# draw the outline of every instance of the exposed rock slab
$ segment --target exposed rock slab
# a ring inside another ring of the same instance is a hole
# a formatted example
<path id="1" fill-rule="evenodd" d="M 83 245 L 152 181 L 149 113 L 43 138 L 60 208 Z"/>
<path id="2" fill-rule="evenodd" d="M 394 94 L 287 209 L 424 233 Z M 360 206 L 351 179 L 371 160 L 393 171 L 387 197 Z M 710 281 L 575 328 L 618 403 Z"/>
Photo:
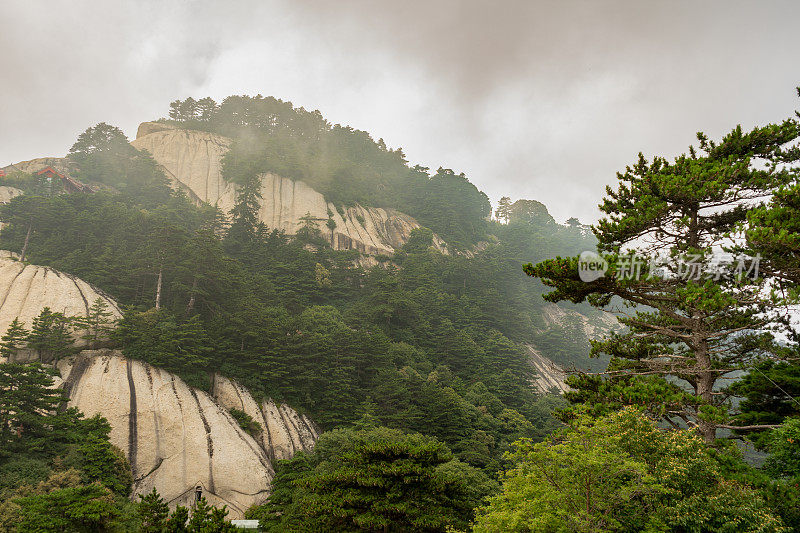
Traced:
<path id="1" fill-rule="evenodd" d="M 318 227 L 334 249 L 356 249 L 365 254 L 390 254 L 407 241 L 412 230 L 420 226 L 413 218 L 396 210 L 355 205 L 343 210 L 343 214 L 321 194 L 303 182 L 266 173 L 262 175 L 262 200 L 258 218 L 270 228 L 282 230 L 292 236 L 304 224 L 300 219 L 308 214 L 318 220 Z M 235 201 L 235 187 L 224 180 L 221 174 L 221 161 L 232 141 L 225 137 L 206 132 L 180 129 L 161 123 L 144 123 L 139 127 L 137 138 L 131 144 L 138 149 L 148 151 L 163 168 L 175 187 L 184 190 L 195 200 L 215 205 L 225 212 L 229 212 Z M 442 251 L 446 250 L 445 243 L 436 237 L 435 244 Z M 336 224 L 333 230 L 326 226 L 330 218 Z"/>
<path id="2" fill-rule="evenodd" d="M 554 390 L 561 394 L 570 390 L 570 388 L 565 382 L 566 374 L 562 368 L 542 354 L 532 346 L 526 345 L 529 356 L 529 361 L 535 370 L 536 374 L 533 384 L 538 391 L 542 393 L 547 393 Z"/>
<path id="3" fill-rule="evenodd" d="M 172 505 L 192 505 L 196 487 L 201 487 L 204 495 L 213 505 L 228 505 L 231 518 L 240 518 L 246 509 L 265 500 L 269 493 L 274 473 L 272 462 L 275 458 L 289 458 L 295 451 L 312 448 L 316 434 L 310 421 L 285 406 L 261 410 L 249 393 L 234 382 L 220 377 L 215 378 L 218 400 L 210 394 L 190 387 L 177 376 L 143 362 L 127 360 L 117 352 L 108 351 L 87 351 L 59 362 L 64 387 L 70 396 L 70 404 L 90 416 L 101 413 L 112 425 L 111 442 L 126 452 L 134 474 L 134 495 L 148 493 L 154 488 Z M 222 403 L 237 403 L 240 409 L 262 414 L 258 421 L 271 429 L 268 438 L 255 439 L 242 429 Z M 276 406 L 268 401 L 261 406 Z"/>
<path id="4" fill-rule="evenodd" d="M 594 313 L 588 316 L 571 309 L 566 309 L 554 303 L 546 303 L 542 309 L 542 317 L 547 327 L 553 326 L 557 327 L 574 320 L 579 323 L 581 332 L 588 339 L 595 339 L 603 335 L 620 328 L 620 324 L 616 317 L 612 314 L 607 312 L 600 312 Z"/>
<path id="5" fill-rule="evenodd" d="M 13 253 L 8 251 L 0 251 L 0 334 L 4 333 L 16 317 L 30 329 L 34 319 L 46 306 L 55 312 L 61 312 L 68 316 L 87 316 L 91 305 L 99 298 L 105 301 L 114 318 L 120 318 L 122 313 L 115 301 L 101 291 L 75 276 L 61 272 L 48 267 L 25 264 L 18 261 Z"/>
<path id="6" fill-rule="evenodd" d="M 72 164 L 67 158 L 57 157 L 44 157 L 15 163 L 7 166 L 0 169 L 6 173 L 19 172 L 30 174 L 38 172 L 48 167 L 52 167 L 57 170 L 69 172 L 72 168 Z"/>
<path id="7" fill-rule="evenodd" d="M 0 186 L 0 203 L 3 204 L 10 202 L 13 198 L 22 194 L 23 194 L 23 191 L 17 188 L 9 186 Z"/>
<path id="8" fill-rule="evenodd" d="M 256 439 L 272 460 L 288 459 L 298 451 L 312 449 L 318 436 L 318 430 L 314 424 L 306 415 L 302 415 L 285 405 L 277 405 L 272 399 L 265 400 L 260 404 L 253 398 L 249 391 L 236 382 L 217 374 L 214 380 L 212 394 L 221 405 L 228 409 L 234 408 L 243 411 L 261 425 L 261 431 L 256 435 Z"/>

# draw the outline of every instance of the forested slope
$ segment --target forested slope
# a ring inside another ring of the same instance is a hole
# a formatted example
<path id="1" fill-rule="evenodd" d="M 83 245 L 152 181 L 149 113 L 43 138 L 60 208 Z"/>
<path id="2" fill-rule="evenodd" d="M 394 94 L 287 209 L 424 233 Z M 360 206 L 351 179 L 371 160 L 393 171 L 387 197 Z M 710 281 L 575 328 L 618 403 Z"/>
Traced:
<path id="1" fill-rule="evenodd" d="M 57 194 L 35 175 L 14 174 L 7 179 L 27 192 L 2 208 L 7 226 L 0 236 L 0 248 L 19 251 L 26 243 L 29 260 L 75 274 L 106 291 L 128 309 L 116 339 L 126 354 L 180 373 L 189 383 L 205 388 L 212 368 L 238 380 L 257 394 L 278 398 L 305 409 L 324 429 L 351 422 L 369 411 L 388 426 L 434 434 L 479 466 L 495 465 L 506 445 L 517 437 L 543 435 L 549 428 L 550 400 L 539 399 L 531 384 L 533 374 L 523 342 L 532 344 L 561 364 L 586 360 L 585 316 L 565 312 L 563 325 L 547 320 L 539 286 L 526 281 L 520 265 L 526 260 L 576 253 L 593 243 L 580 228 L 559 226 L 548 216 L 504 224 L 487 221 L 488 200 L 463 178 L 443 171 L 431 176 L 418 168 L 409 168 L 400 152 L 390 150 L 364 133 L 330 126 L 317 116 L 270 99 L 235 99 L 218 107 L 214 119 L 184 121 L 232 135 L 236 140 L 223 158 L 223 176 L 237 186 L 230 219 L 209 205 L 197 205 L 179 191 L 174 191 L 149 152 L 133 149 L 117 129 L 101 124 L 79 137 L 67 158 L 74 177 L 97 187 L 94 194 Z M 446 256 L 433 246 L 433 232 L 416 229 L 394 254 L 378 256 L 379 264 L 369 270 L 357 266 L 358 251 L 336 251 L 313 224 L 289 236 L 258 221 L 258 195 L 249 182 L 266 170 L 307 180 L 330 196 L 335 189 L 350 196 L 331 199 L 342 203 L 361 201 L 412 212 L 446 236 L 455 253 Z M 247 123 L 236 125 L 236 111 L 227 111 L 237 100 L 253 107 Z M 243 135 L 259 135 L 252 152 L 243 152 Z M 306 167 L 320 164 L 315 151 L 324 151 L 329 168 Z M 298 168 L 270 166 L 297 159 Z M 284 157 L 275 156 L 278 142 Z"/>

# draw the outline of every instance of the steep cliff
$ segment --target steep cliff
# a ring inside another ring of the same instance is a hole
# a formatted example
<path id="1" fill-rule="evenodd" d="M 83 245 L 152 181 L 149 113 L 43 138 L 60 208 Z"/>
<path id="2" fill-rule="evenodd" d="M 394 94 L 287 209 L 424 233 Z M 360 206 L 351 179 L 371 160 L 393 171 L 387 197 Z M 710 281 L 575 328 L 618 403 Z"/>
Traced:
<path id="1" fill-rule="evenodd" d="M 46 267 L 20 263 L 9 251 L 0 251 L 0 334 L 4 333 L 12 321 L 17 317 L 29 328 L 34 320 L 46 306 L 55 312 L 61 312 L 68 316 L 87 316 L 90 307 L 98 297 L 104 300 L 116 319 L 121 317 L 121 311 L 115 302 L 101 291 L 75 276 Z"/>
<path id="2" fill-rule="evenodd" d="M 620 328 L 620 324 L 617 319 L 613 314 L 606 312 L 599 312 L 589 315 L 583 314 L 574 310 L 565 308 L 553 303 L 546 303 L 542 308 L 542 316 L 547 327 L 558 326 L 562 324 L 569 323 L 570 319 L 574 319 L 579 323 L 581 331 L 588 339 L 597 338 L 612 331 Z"/>
<path id="3" fill-rule="evenodd" d="M 311 449 L 318 436 L 318 431 L 311 420 L 306 415 L 301 415 L 286 405 L 279 405 L 269 398 L 260 404 L 254 400 L 249 391 L 234 381 L 217 374 L 213 379 L 212 394 L 219 404 L 228 409 L 237 409 L 246 413 L 262 427 L 255 437 L 257 441 L 272 461 L 291 458 L 297 451 Z"/>
<path id="4" fill-rule="evenodd" d="M 259 217 L 268 227 L 283 230 L 288 234 L 294 234 L 303 225 L 301 218 L 308 214 L 317 219 L 319 228 L 335 249 L 355 249 L 367 254 L 390 254 L 407 241 L 412 230 L 420 226 L 413 218 L 395 210 L 355 205 L 343 210 L 344 214 L 340 214 L 335 205 L 326 201 L 324 196 L 301 181 L 295 181 L 268 173 L 262 176 L 262 199 Z M 175 187 L 184 190 L 194 199 L 216 205 L 227 213 L 235 201 L 235 188 L 221 177 L 221 160 L 231 143 L 230 139 L 207 132 L 179 129 L 162 123 L 143 123 L 139 128 L 136 139 L 131 144 L 138 149 L 148 151 L 163 168 Z M 440 250 L 446 251 L 445 243 L 437 238 L 435 243 Z M 336 226 L 331 230 L 327 225 L 330 218 Z"/>
<path id="5" fill-rule="evenodd" d="M 291 457 L 297 451 L 311 449 L 319 433 L 311 420 L 288 407 L 267 399 L 259 404 L 245 388 L 222 376 L 214 376 L 213 394 L 191 388 L 178 377 L 143 362 L 126 360 L 119 352 L 109 350 L 95 351 L 84 350 L 77 355 L 60 360 L 57 365 L 61 375 L 59 383 L 70 396 L 70 404 L 90 416 L 99 413 L 109 420 L 112 428 L 111 441 L 126 453 L 134 473 L 134 495 L 149 492 L 154 487 L 173 505 L 191 503 L 198 485 L 211 503 L 229 505 L 232 517 L 240 517 L 248 507 L 265 499 L 270 490 L 274 461 Z M 116 319 L 122 316 L 119 307 L 112 299 L 79 278 L 50 268 L 20 263 L 11 252 L 0 251 L 0 331 L 4 332 L 16 316 L 28 326 L 44 307 L 73 316 L 85 316 L 95 299 L 103 298 Z M 233 407 L 246 411 L 261 425 L 262 430 L 253 436 L 246 433 L 227 410 Z"/>
<path id="6" fill-rule="evenodd" d="M 554 390 L 560 394 L 569 391 L 569 386 L 565 384 L 566 374 L 562 368 L 542 354 L 537 349 L 530 345 L 525 345 L 528 351 L 529 357 L 529 361 L 536 373 L 533 384 L 539 392 L 544 393 Z"/>
<path id="7" fill-rule="evenodd" d="M 192 388 L 175 375 L 142 362 L 125 359 L 116 351 L 86 351 L 58 362 L 64 386 L 70 397 L 69 405 L 76 407 L 89 416 L 101 413 L 111 424 L 111 442 L 125 452 L 131 464 L 134 480 L 134 495 L 147 493 L 154 488 L 172 505 L 191 505 L 197 486 L 213 505 L 228 505 L 231 518 L 240 518 L 248 507 L 262 501 L 268 496 L 274 474 L 272 463 L 275 459 L 289 458 L 295 451 L 312 449 L 317 432 L 310 420 L 285 406 L 278 406 L 269 399 L 259 405 L 247 391 L 234 382 L 217 375 L 215 382 L 215 395 Z M 245 408 L 265 429 L 255 438 L 244 431 L 228 411 L 229 407 Z"/>

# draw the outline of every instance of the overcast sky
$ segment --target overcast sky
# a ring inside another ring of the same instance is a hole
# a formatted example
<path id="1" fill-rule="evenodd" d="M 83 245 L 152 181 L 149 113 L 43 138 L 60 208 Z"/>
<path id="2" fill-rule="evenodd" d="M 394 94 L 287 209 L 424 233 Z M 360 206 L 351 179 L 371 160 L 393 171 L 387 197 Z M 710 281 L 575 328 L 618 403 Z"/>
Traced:
<path id="1" fill-rule="evenodd" d="M 166 115 L 169 102 L 177 98 L 210 96 L 219 100 L 230 94 L 272 95 L 308 109 L 319 109 L 328 120 L 368 131 L 392 147 L 402 147 L 411 163 L 462 171 L 495 202 L 502 195 L 540 200 L 560 222 L 573 215 L 590 222 L 598 217 L 597 205 L 616 172 L 635 160 L 637 153 L 675 155 L 685 150 L 700 129 L 716 137 L 740 123 L 746 127 L 781 120 L 799 108 L 795 88 L 800 82 L 799 4 L 795 2 L 525 1 L 494 2 L 341 0 L 316 1 L 280 0 L 244 2 L 158 1 L 115 2 L 0 0 L 0 166 L 34 157 L 64 155 L 80 132 L 101 120 L 119 126 L 133 139 L 138 123 Z"/>

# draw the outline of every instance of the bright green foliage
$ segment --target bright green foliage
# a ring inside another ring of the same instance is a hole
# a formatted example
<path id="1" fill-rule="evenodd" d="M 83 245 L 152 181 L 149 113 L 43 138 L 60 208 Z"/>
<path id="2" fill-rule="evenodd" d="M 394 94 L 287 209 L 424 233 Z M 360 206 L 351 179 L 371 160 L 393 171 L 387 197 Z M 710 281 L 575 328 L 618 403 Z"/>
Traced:
<path id="1" fill-rule="evenodd" d="M 742 399 L 738 406 L 739 413 L 735 418 L 738 425 L 777 425 L 788 417 L 800 417 L 800 363 L 796 358 L 796 350 L 787 350 L 785 361 L 764 361 L 754 366 L 749 373 L 729 387 L 731 392 Z M 768 433 L 755 434 L 749 431 L 747 436 L 759 445 L 764 444 L 764 439 L 768 438 Z"/>
<path id="2" fill-rule="evenodd" d="M 137 514 L 140 520 L 140 528 L 142 533 L 163 533 L 169 515 L 169 508 L 166 502 L 158 493 L 154 487 L 151 492 L 146 495 L 139 495 L 139 502 L 137 506 Z"/>
<path id="3" fill-rule="evenodd" d="M 77 450 L 79 455 L 78 464 L 83 475 L 84 482 L 99 482 L 103 485 L 122 497 L 129 496 L 133 479 L 128 462 L 121 450 L 111 444 L 108 439 L 108 433 L 110 429 L 106 421 L 102 422 L 109 428 L 101 435 L 89 434 Z"/>
<path id="4" fill-rule="evenodd" d="M 66 531 L 91 533 L 112 530 L 121 513 L 110 491 L 97 483 L 53 490 L 44 494 L 16 498 L 14 502 L 19 508 L 16 526 L 19 531 L 56 532 Z"/>
<path id="5" fill-rule="evenodd" d="M 225 520 L 228 512 L 224 505 L 221 509 L 209 506 L 205 498 L 201 498 L 197 503 L 191 515 L 191 517 L 187 525 L 187 532 L 192 533 L 225 533 L 238 531 L 238 529 Z"/>
<path id="6" fill-rule="evenodd" d="M 435 439 L 417 434 L 404 434 L 396 430 L 368 426 L 363 429 L 336 430 L 322 435 L 312 456 L 296 458 L 280 468 L 275 481 L 275 491 L 265 508 L 251 511 L 251 515 L 260 517 L 263 526 L 269 531 L 443 531 L 449 526 L 464 528 L 472 514 L 472 510 L 493 489 L 493 484 L 479 471 L 455 460 L 445 445 Z"/>
<path id="7" fill-rule="evenodd" d="M 301 528 L 304 517 L 286 512 L 290 509 L 295 509 L 303 496 L 303 492 L 298 487 L 295 482 L 307 476 L 314 466 L 313 455 L 301 452 L 296 454 L 290 459 L 277 462 L 270 495 L 267 501 L 260 505 L 251 507 L 246 513 L 246 518 L 258 520 L 265 531 L 274 532 Z"/>
<path id="8" fill-rule="evenodd" d="M 758 208 L 749 213 L 746 235 L 748 245 L 754 253 L 760 253 L 764 259 L 763 266 L 765 271 L 796 291 L 800 282 L 800 184 L 795 183 L 778 189 L 773 196 L 769 204 Z"/>
<path id="9" fill-rule="evenodd" d="M 584 390 L 578 397 L 584 401 L 647 406 L 651 413 L 671 423 L 684 423 L 696 426 L 708 442 L 715 440 L 717 428 L 731 425 L 726 396 L 713 393 L 720 380 L 735 371 L 748 368 L 774 348 L 771 336 L 760 334 L 768 322 L 763 315 L 782 302 L 767 291 L 764 279 L 737 275 L 738 262 L 721 266 L 722 277 L 708 276 L 712 252 L 730 244 L 729 235 L 746 220 L 748 209 L 741 200 L 758 201 L 796 177 L 784 163 L 800 154 L 780 148 L 800 136 L 800 126 L 792 119 L 778 125 L 768 125 L 746 133 L 738 126 L 717 145 L 699 134 L 700 151 L 693 149 L 671 162 L 659 156 L 648 162 L 641 154 L 637 163 L 619 175 L 618 189 L 609 188 L 601 208 L 606 215 L 595 228 L 601 250 L 606 252 L 610 270 L 598 280 L 586 283 L 579 278 L 577 258 L 560 258 L 526 266 L 525 271 L 555 289 L 544 297 L 550 301 L 588 302 L 603 309 L 614 306 L 627 330 L 592 343 L 592 352 L 614 357 L 605 377 L 613 383 L 603 384 L 592 378 L 573 380 L 573 386 Z M 655 275 L 656 252 L 666 253 L 666 276 Z M 690 261 L 704 270 L 686 270 Z M 690 393 L 683 395 L 675 382 Z M 636 310 L 619 309 L 620 300 L 627 308 Z M 665 391 L 669 401 L 661 401 Z M 639 263 L 632 257 L 637 251 Z"/>
<path id="10" fill-rule="evenodd" d="M 753 532 L 784 531 L 780 519 L 773 515 L 755 490 L 725 478 L 715 456 L 695 433 L 684 430 L 665 432 L 631 407 L 602 418 L 579 417 L 566 429 L 537 444 L 522 440 L 511 457 L 515 467 L 506 473 L 501 493 L 491 498 L 489 504 L 477 513 L 475 532 L 538 531 L 544 532 L 657 531 L 706 531 Z"/>
<path id="11" fill-rule="evenodd" d="M 178 505 L 172 513 L 166 523 L 165 532 L 168 533 L 188 533 L 187 523 L 189 519 L 189 510 L 185 507 Z"/>
<path id="12" fill-rule="evenodd" d="M 0 340 L 0 356 L 6 357 L 8 361 L 13 361 L 20 349 L 24 347 L 28 338 L 29 332 L 19 320 L 16 316 Z"/>
<path id="13" fill-rule="evenodd" d="M 99 531 L 114 529 L 126 513 L 127 499 L 132 483 L 130 468 L 122 452 L 109 443 L 110 425 L 99 415 L 85 420 L 75 408 L 61 409 L 65 398 L 62 391 L 52 388 L 54 371 L 35 363 L 0 363 L 0 512 L 0 531 Z"/>
<path id="14" fill-rule="evenodd" d="M 237 422 L 241 428 L 254 437 L 258 435 L 263 429 L 260 423 L 253 419 L 250 415 L 243 411 L 232 407 L 229 411 L 231 415 Z"/>
<path id="15" fill-rule="evenodd" d="M 770 454 L 765 465 L 765 469 L 776 477 L 786 477 L 800 480 L 800 418 L 788 419 L 777 429 L 771 433 L 768 448 Z"/>
<path id="16" fill-rule="evenodd" d="M 47 438 L 54 424 L 60 424 L 59 415 L 50 415 L 64 400 L 63 392 L 52 388 L 54 371 L 37 363 L 0 363 L 0 457 L 6 455 L 14 443 L 22 438 L 29 443 L 34 440 Z"/>
<path id="17" fill-rule="evenodd" d="M 74 325 L 74 319 L 59 312 L 53 312 L 49 307 L 45 307 L 38 316 L 33 319 L 31 330 L 27 338 L 27 347 L 37 352 L 42 362 L 50 363 L 71 354 L 73 341 L 70 335 Z"/>

